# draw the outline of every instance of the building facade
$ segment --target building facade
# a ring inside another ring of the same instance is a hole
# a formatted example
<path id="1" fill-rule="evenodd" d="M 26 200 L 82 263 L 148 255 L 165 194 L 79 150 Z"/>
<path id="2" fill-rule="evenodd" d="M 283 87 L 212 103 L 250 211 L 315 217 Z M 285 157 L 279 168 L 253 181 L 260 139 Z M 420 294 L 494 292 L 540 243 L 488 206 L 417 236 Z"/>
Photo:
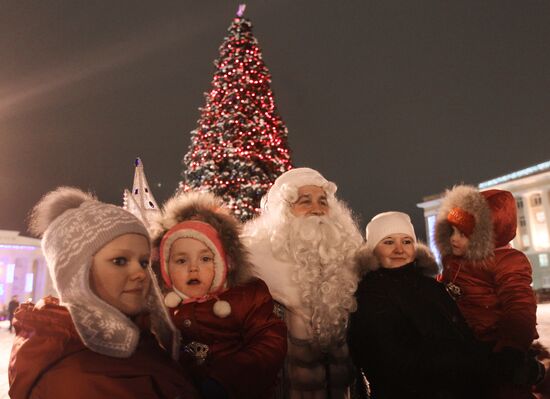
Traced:
<path id="1" fill-rule="evenodd" d="M 534 290 L 550 289 L 550 161 L 549 161 L 478 184 L 479 190 L 498 189 L 510 191 L 516 199 L 518 219 L 517 233 L 511 245 L 526 254 L 530 261 L 533 269 L 533 286 Z M 429 246 L 439 259 L 439 254 L 435 245 L 434 236 L 434 230 L 436 218 L 441 201 L 442 194 L 424 198 L 424 202 L 417 204 L 424 211 L 425 223 Z"/>
<path id="2" fill-rule="evenodd" d="M 0 312 L 2 312 L 9 302 L 13 295 L 17 295 L 20 303 L 29 299 L 35 302 L 47 295 L 53 295 L 54 291 L 47 267 L 46 261 L 42 253 L 39 239 L 20 236 L 18 231 L 0 230 Z"/>

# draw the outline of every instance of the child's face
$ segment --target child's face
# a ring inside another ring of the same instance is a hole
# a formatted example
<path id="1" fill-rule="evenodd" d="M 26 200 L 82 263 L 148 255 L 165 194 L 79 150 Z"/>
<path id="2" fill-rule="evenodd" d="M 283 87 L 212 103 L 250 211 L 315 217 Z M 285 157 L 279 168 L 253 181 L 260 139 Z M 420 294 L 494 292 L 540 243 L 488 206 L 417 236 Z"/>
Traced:
<path id="1" fill-rule="evenodd" d="M 210 249 L 202 242 L 193 238 L 180 238 L 173 243 L 170 249 L 168 265 L 169 275 L 174 287 L 191 298 L 200 298 L 207 294 L 210 290 L 215 274 L 214 255 Z"/>
<path id="2" fill-rule="evenodd" d="M 149 263 L 150 255 L 150 248 L 148 240 L 144 236 L 137 234 L 124 234 L 109 242 L 94 255 L 90 275 L 90 286 L 92 290 L 100 299 L 113 306 L 128 316 L 133 316 L 139 314 L 145 309 L 146 301 L 150 286 L 150 276 L 146 269 Z"/>
<path id="3" fill-rule="evenodd" d="M 468 237 L 463 234 L 459 229 L 454 226 L 452 226 L 453 231 L 450 237 L 450 242 L 452 250 L 453 255 L 458 256 L 464 256 L 468 249 L 470 241 Z"/>

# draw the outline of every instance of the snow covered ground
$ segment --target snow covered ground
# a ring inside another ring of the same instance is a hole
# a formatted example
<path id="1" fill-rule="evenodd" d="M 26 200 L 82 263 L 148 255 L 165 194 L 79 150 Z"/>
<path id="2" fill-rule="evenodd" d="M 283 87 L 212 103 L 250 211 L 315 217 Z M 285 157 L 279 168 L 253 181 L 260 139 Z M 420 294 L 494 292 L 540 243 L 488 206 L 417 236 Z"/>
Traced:
<path id="1" fill-rule="evenodd" d="M 544 304 L 539 304 L 537 308 L 537 320 L 538 324 L 537 329 L 540 337 L 539 340 L 543 345 L 550 348 L 550 303 L 546 303 Z"/>
<path id="2" fill-rule="evenodd" d="M 14 335 L 9 333 L 8 329 L 9 325 L 9 321 L 1 321 L 0 324 L 0 399 L 8 399 L 8 379 L 7 372 L 10 352 Z"/>
<path id="3" fill-rule="evenodd" d="M 8 380 L 7 373 L 9 357 L 14 334 L 8 333 L 8 327 L 9 323 L 6 321 L 1 321 L 0 324 L 0 399 L 8 399 Z M 550 303 L 540 304 L 539 303 L 537 311 L 538 330 L 540 337 L 539 341 L 545 346 L 550 347 Z"/>

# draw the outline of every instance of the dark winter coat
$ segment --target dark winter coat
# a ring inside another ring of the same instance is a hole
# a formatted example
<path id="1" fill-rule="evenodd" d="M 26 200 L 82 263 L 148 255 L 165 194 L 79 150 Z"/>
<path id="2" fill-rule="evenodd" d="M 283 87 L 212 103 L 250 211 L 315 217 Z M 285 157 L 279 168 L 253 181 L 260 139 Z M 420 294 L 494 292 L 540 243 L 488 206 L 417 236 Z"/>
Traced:
<path id="1" fill-rule="evenodd" d="M 13 299 L 9 302 L 7 311 L 10 318 L 14 316 L 13 315 L 15 311 L 19 305 L 20 304 L 19 301 Z"/>
<path id="2" fill-rule="evenodd" d="M 483 398 L 483 379 L 488 369 L 488 355 L 486 349 L 474 341 L 473 336 L 445 288 L 432 277 L 437 271 L 437 265 L 425 247 L 418 246 L 415 261 L 399 268 L 389 269 L 380 268 L 373 253 L 360 253 L 359 260 L 362 266 L 368 269 L 357 291 L 358 310 L 352 315 L 349 333 L 349 344 L 352 357 L 357 367 L 363 371 L 370 383 L 373 399 L 414 398 L 422 399 L 441 398 Z"/>
<path id="3" fill-rule="evenodd" d="M 178 397 L 182 399 L 198 399 L 198 395 L 182 370 L 158 344 L 153 335 L 148 331 L 142 331 L 139 343 L 134 353 L 129 358 L 116 358 L 93 352 L 82 343 L 67 309 L 59 304 L 56 298 L 49 297 L 35 305 L 28 303 L 21 305 L 16 312 L 14 323 L 17 334 L 12 349 L 9 367 L 10 398 L 15 399 L 91 399 L 106 398 L 129 399 L 172 399 Z"/>

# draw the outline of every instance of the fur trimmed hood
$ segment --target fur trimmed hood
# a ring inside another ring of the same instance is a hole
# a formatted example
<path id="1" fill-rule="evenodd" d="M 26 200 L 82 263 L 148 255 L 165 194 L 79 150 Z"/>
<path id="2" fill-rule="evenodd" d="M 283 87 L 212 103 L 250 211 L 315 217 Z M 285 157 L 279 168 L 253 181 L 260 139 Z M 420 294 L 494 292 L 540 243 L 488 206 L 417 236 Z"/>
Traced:
<path id="1" fill-rule="evenodd" d="M 517 220 L 517 213 L 515 200 L 511 192 L 500 190 L 489 190 L 481 192 L 475 187 L 466 185 L 458 185 L 447 191 L 438 213 L 435 229 L 435 240 L 442 257 L 452 254 L 452 249 L 450 243 L 450 238 L 452 231 L 452 225 L 448 218 L 450 212 L 457 208 L 472 216 L 474 220 L 473 230 L 469 236 L 470 244 L 464 257 L 469 260 L 476 261 L 481 261 L 489 258 L 493 255 L 495 248 L 507 245 L 516 236 Z"/>
<path id="2" fill-rule="evenodd" d="M 252 279 L 252 266 L 249 260 L 249 254 L 240 239 L 241 225 L 229 212 L 224 206 L 221 199 L 208 192 L 189 192 L 176 195 L 167 201 L 164 205 L 161 213 L 153 223 L 152 230 L 154 248 L 158 250 L 163 236 L 174 226 L 184 221 L 194 220 L 206 223 L 213 227 L 217 232 L 226 255 L 228 264 L 227 281 L 228 288 L 244 284 Z"/>
<path id="3" fill-rule="evenodd" d="M 415 259 L 417 268 L 421 271 L 422 274 L 431 277 L 435 277 L 440 271 L 439 267 L 430 249 L 424 244 L 420 242 L 416 242 L 416 248 Z M 369 249 L 366 245 L 363 245 L 356 255 L 356 260 L 361 274 L 363 275 L 370 272 L 378 270 L 380 268 L 380 264 L 373 252 L 373 249 Z"/>

